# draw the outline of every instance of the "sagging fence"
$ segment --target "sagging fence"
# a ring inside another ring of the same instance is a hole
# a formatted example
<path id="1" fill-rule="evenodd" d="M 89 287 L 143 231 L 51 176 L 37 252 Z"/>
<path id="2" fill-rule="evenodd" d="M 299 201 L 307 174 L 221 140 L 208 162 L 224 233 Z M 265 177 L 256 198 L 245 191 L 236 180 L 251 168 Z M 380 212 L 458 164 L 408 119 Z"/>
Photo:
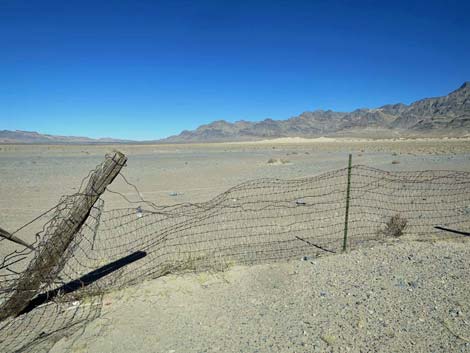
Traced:
<path id="1" fill-rule="evenodd" d="M 106 192 L 106 187 L 119 174 L 126 160 L 124 155 L 116 152 L 91 172 L 76 194 L 64 197 L 55 207 L 36 221 L 44 224 L 34 243 L 4 256 L 0 266 L 0 352 L 47 351 L 56 341 L 72 330 L 77 330 L 101 314 L 101 294 L 149 279 L 186 271 L 223 270 L 234 264 L 251 264 L 331 254 L 380 242 L 388 235 L 397 236 L 404 232 L 406 239 L 431 240 L 443 236 L 438 227 L 466 230 L 470 229 L 470 173 L 450 171 L 387 172 L 359 165 L 297 180 L 262 179 L 249 181 L 236 186 L 205 203 L 186 203 L 167 206 L 158 206 L 149 202 L 130 203 L 126 209 L 106 209 L 102 194 Z M 21 241 L 28 227 L 12 235 Z"/>

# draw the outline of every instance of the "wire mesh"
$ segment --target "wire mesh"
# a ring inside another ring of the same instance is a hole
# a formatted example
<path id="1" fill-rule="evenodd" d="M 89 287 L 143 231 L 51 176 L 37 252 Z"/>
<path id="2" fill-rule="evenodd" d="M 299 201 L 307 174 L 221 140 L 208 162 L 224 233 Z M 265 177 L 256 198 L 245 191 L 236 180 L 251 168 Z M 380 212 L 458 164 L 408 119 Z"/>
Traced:
<path id="1" fill-rule="evenodd" d="M 338 252 L 342 250 L 348 169 L 344 168 L 312 177 L 294 180 L 264 179 L 252 180 L 236 186 L 204 203 L 189 203 L 161 206 L 142 200 L 136 203 L 129 201 L 127 208 L 107 210 L 102 197 L 94 204 L 86 220 L 52 271 L 33 275 L 41 276 L 41 286 L 35 290 L 33 303 L 19 314 L 0 321 L 0 352 L 12 352 L 47 351 L 57 339 L 80 328 L 100 315 L 102 293 L 173 273 L 206 270 L 223 270 L 234 264 L 250 264 L 297 259 L 306 256 L 319 256 Z M 406 220 L 405 239 L 432 240 L 444 235 L 435 226 L 465 230 L 470 228 L 470 173 L 450 171 L 388 172 L 364 166 L 353 166 L 351 172 L 348 248 L 352 249 L 382 241 L 384 237 L 383 230 L 394 216 L 399 215 Z M 78 194 L 63 197 L 56 207 L 20 231 L 25 232 L 42 222 L 43 228 L 36 234 L 35 251 L 23 249 L 4 256 L 0 266 L 0 309 L 18 290 L 18 281 L 28 270 L 28 266 L 50 239 L 58 224 L 62 224 L 70 215 Z M 118 262 L 138 254 L 132 261 L 115 266 Z"/>

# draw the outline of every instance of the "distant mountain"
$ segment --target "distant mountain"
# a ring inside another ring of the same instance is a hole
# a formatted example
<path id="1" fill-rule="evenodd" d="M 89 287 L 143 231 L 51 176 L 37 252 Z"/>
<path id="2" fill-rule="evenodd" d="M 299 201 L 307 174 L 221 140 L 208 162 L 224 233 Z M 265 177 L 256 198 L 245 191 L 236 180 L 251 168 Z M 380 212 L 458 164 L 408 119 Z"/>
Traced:
<path id="1" fill-rule="evenodd" d="M 132 141 L 118 139 L 106 138 L 94 139 L 86 137 L 64 136 L 60 136 L 44 134 L 36 133 L 38 132 L 22 131 L 18 130 L 14 131 L 4 130 L 0 130 L 0 143 L 41 143 L 45 144 L 49 143 L 54 144 L 83 144 L 116 143 L 130 142 Z"/>
<path id="2" fill-rule="evenodd" d="M 186 130 L 177 135 L 160 141 L 165 142 L 205 142 L 253 140 L 284 137 L 309 137 L 346 135 L 370 137 L 377 136 L 438 135 L 464 135 L 470 133 L 470 82 L 466 82 L 458 89 L 443 97 L 428 98 L 406 105 L 401 103 L 385 105 L 374 109 L 358 109 L 351 112 L 339 112 L 318 110 L 310 112 L 305 112 L 298 116 L 285 120 L 278 120 L 266 119 L 260 122 L 239 121 L 232 123 L 220 120 L 199 127 L 191 132 Z"/>
<path id="3" fill-rule="evenodd" d="M 209 124 L 199 126 L 196 130 L 191 131 L 185 130 L 178 135 L 157 141 L 146 141 L 140 143 L 171 143 L 245 141 L 284 137 L 352 136 L 357 137 L 384 137 L 433 135 L 442 136 L 461 136 L 470 134 L 470 82 L 465 82 L 461 87 L 446 96 L 419 100 L 409 105 L 401 104 L 390 104 L 374 109 L 363 108 L 348 112 L 339 112 L 319 110 L 304 113 L 286 120 L 276 120 L 268 119 L 258 122 L 239 121 L 232 123 L 222 120 L 215 121 Z M 42 134 L 36 132 L 0 130 L 0 143 L 87 144 L 122 143 L 136 143 L 136 141 L 109 138 L 93 139 L 87 137 L 61 136 Z"/>

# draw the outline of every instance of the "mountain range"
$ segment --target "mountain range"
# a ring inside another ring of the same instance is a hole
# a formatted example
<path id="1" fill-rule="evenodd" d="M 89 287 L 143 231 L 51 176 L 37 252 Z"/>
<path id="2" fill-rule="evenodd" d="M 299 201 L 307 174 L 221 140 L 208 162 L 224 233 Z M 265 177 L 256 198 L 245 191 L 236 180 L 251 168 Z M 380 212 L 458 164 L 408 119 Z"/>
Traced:
<path id="1" fill-rule="evenodd" d="M 308 111 L 285 120 L 276 120 L 268 119 L 258 122 L 238 121 L 233 123 L 222 120 L 215 121 L 209 124 L 203 125 L 192 131 L 185 130 L 178 135 L 167 138 L 165 142 L 192 142 L 252 140 L 285 137 L 354 136 L 372 137 L 391 136 L 429 135 L 429 134 L 460 136 L 470 133 L 470 82 L 465 82 L 461 87 L 445 96 L 433 98 L 426 98 L 407 105 L 402 103 L 385 105 L 374 109 L 363 108 L 348 112 L 337 112 L 330 110 Z"/>
<path id="2" fill-rule="evenodd" d="M 465 136 L 470 134 L 470 82 L 465 82 L 461 87 L 445 96 L 432 98 L 426 98 L 407 105 L 402 103 L 385 105 L 374 109 L 365 108 L 357 109 L 351 112 L 337 112 L 330 110 L 307 111 L 297 116 L 284 120 L 266 119 L 260 122 L 238 121 L 233 123 L 222 120 L 203 125 L 192 131 L 186 130 L 177 135 L 156 141 L 144 141 L 148 143 L 176 143 L 243 141 L 287 137 L 300 137 L 341 136 L 368 137 L 424 136 Z M 82 144 L 99 143 L 131 143 L 136 141 L 109 138 L 95 139 L 84 137 L 48 135 L 35 132 L 0 130 L 0 143 L 69 143 Z"/>
<path id="3" fill-rule="evenodd" d="M 41 134 L 37 132 L 16 130 L 15 131 L 5 130 L 0 130 L 0 143 L 10 143 L 41 144 L 94 144 L 117 143 L 131 142 L 131 141 L 119 139 L 107 138 L 94 139 L 86 137 L 70 136 L 61 136 L 57 135 Z"/>

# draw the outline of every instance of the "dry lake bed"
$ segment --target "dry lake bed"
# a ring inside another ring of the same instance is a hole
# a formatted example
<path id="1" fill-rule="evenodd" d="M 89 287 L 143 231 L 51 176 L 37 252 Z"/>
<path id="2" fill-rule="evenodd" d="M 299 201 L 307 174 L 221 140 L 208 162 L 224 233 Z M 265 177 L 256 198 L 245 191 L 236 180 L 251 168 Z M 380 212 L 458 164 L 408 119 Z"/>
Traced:
<path id="1" fill-rule="evenodd" d="M 470 238 L 432 242 L 406 241 L 407 237 L 375 247 L 306 261 L 248 266 L 234 266 L 223 272 L 207 272 L 177 276 L 171 275 L 106 295 L 104 299 L 103 314 L 82 330 L 59 340 L 53 348 L 53 352 L 367 352 L 470 352 Z M 244 143 L 165 145 L 0 145 L 0 227 L 12 231 L 55 205 L 61 196 L 76 192 L 89 171 L 102 161 L 105 154 L 117 149 L 128 155 L 128 162 L 123 172 L 129 182 L 136 185 L 144 199 L 159 205 L 205 201 L 242 182 L 258 178 L 296 179 L 346 167 L 349 152 L 353 154 L 353 164 L 361 164 L 389 171 L 408 170 L 449 170 L 470 171 L 470 139 L 359 140 L 324 139 L 312 140 L 288 139 L 284 140 Z M 119 178 L 109 187 L 132 200 L 139 200 L 135 190 Z M 107 195 L 107 207 L 114 208 L 126 203 L 120 195 Z M 2 241 L 0 256 L 4 256 L 16 247 Z"/>

